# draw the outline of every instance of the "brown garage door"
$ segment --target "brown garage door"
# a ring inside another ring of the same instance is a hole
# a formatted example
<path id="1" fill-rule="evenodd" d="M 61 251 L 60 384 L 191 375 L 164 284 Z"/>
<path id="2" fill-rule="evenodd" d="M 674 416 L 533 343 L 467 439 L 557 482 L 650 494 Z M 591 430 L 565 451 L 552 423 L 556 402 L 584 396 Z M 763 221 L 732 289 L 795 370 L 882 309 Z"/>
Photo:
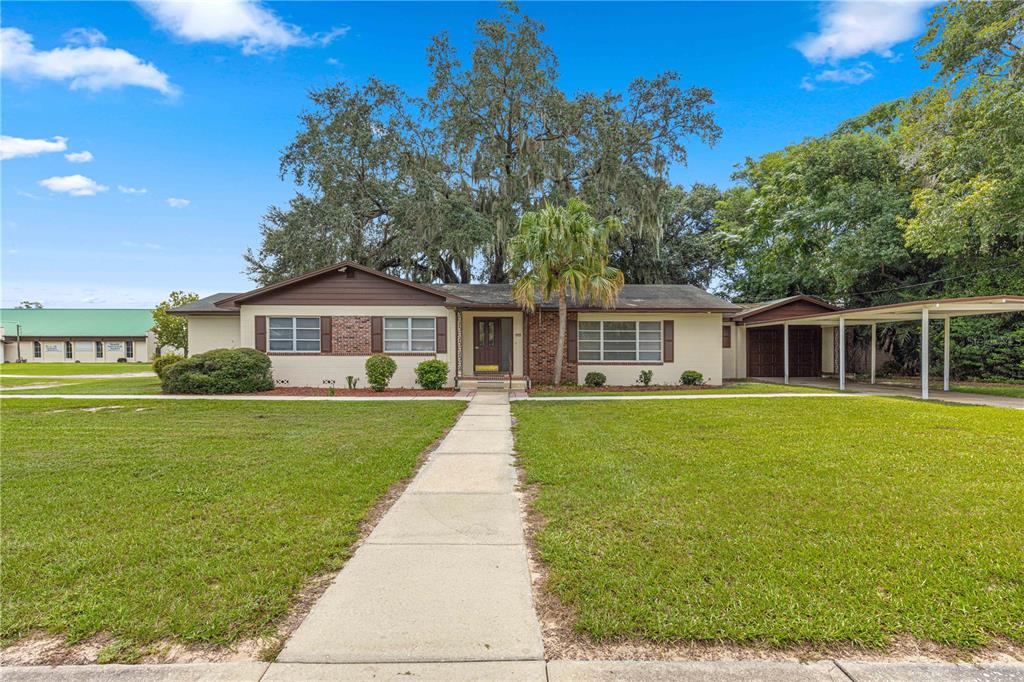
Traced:
<path id="1" fill-rule="evenodd" d="M 783 353 L 784 343 L 782 326 L 747 329 L 747 377 L 784 377 Z M 821 329 L 815 326 L 791 326 L 789 331 L 790 343 L 790 377 L 815 377 L 821 375 Z"/>

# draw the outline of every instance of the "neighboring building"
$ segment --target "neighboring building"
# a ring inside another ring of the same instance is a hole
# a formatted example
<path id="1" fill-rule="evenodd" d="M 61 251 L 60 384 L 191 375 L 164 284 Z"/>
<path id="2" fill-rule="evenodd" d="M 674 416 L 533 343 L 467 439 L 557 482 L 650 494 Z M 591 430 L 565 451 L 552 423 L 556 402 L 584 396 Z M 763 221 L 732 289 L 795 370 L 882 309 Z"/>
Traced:
<path id="1" fill-rule="evenodd" d="M 557 304 L 547 302 L 528 315 L 512 300 L 510 284 L 425 285 L 410 282 L 347 261 L 251 292 L 216 294 L 171 310 L 188 318 L 190 352 L 197 353 L 216 348 L 249 347 L 266 352 L 272 358 L 275 381 L 285 386 L 322 386 L 326 380 L 345 387 L 348 375 L 366 385 L 364 362 L 370 354 L 382 352 L 395 358 L 398 368 L 392 386 L 415 387 L 414 367 L 425 359 L 438 358 L 450 364 L 449 384 L 470 388 L 496 379 L 517 386 L 552 382 L 558 323 Z M 570 303 L 567 343 L 563 360 L 563 380 L 581 382 L 589 371 L 603 371 L 610 384 L 633 384 L 642 369 L 652 369 L 657 384 L 676 384 L 683 370 L 699 370 L 710 385 L 723 382 L 723 317 L 742 308 L 690 285 L 625 285 L 614 309 L 605 310 L 585 304 Z"/>
<path id="2" fill-rule="evenodd" d="M 16 362 L 19 358 L 28 362 L 86 362 L 95 363 L 124 361 L 131 362 L 150 362 L 155 354 L 155 338 L 151 330 L 154 324 L 151 310 L 140 309 L 0 309 L 0 337 L 3 343 L 3 362 Z"/>

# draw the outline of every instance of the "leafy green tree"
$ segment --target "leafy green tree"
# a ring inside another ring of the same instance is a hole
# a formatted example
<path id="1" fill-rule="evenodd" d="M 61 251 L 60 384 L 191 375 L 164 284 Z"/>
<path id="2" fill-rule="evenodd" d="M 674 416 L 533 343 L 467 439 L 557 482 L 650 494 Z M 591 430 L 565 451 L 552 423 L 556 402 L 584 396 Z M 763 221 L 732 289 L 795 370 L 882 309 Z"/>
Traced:
<path id="1" fill-rule="evenodd" d="M 41 302 L 24 300 L 19 303 L 16 307 L 18 309 L 42 309 L 43 305 Z"/>
<path id="2" fill-rule="evenodd" d="M 693 137 L 711 145 L 722 134 L 711 115 L 711 92 L 705 88 L 679 86 L 679 77 L 670 71 L 653 79 L 636 79 L 624 93 L 582 93 L 571 99 L 557 87 L 557 61 L 552 49 L 541 40 L 543 26 L 507 3 L 498 19 L 477 22 L 478 42 L 465 66 L 444 33 L 434 38 L 426 54 L 432 81 L 424 99 L 410 98 L 398 88 L 372 79 L 360 89 L 341 84 L 310 94 L 313 110 L 302 114 L 300 131 L 281 157 L 281 176 L 291 176 L 302 191 L 288 209 L 271 208 L 263 222 L 263 247 L 246 255 L 250 274 L 263 285 L 323 264 L 340 254 L 422 280 L 504 282 L 509 275 L 507 244 L 523 213 L 576 196 L 590 202 L 597 217 L 616 216 L 631 235 L 656 243 L 663 229 L 662 195 L 668 187 L 669 164 L 686 162 L 686 142 Z"/>
<path id="3" fill-rule="evenodd" d="M 173 346 L 182 350 L 184 354 L 188 356 L 188 330 L 186 317 L 169 314 L 170 309 L 199 300 L 199 296 L 194 293 L 179 291 L 174 291 L 169 294 L 168 298 L 157 305 L 153 312 L 154 324 L 153 331 L 156 338 L 156 344 L 158 351 L 166 346 Z"/>
<path id="4" fill-rule="evenodd" d="M 609 240 L 623 228 L 616 218 L 595 219 L 587 205 L 578 199 L 570 199 L 565 206 L 549 206 L 535 212 L 528 212 L 522 217 L 518 233 L 509 241 L 509 250 L 515 272 L 519 273 L 512 290 L 516 302 L 528 311 L 533 311 L 538 303 L 558 299 L 559 328 L 554 367 L 554 384 L 560 385 L 567 324 L 567 303 L 570 296 L 577 301 L 590 301 L 606 308 L 613 307 L 624 282 L 623 273 L 608 264 Z"/>
<path id="5" fill-rule="evenodd" d="M 624 234 L 615 240 L 611 263 L 623 271 L 627 281 L 640 284 L 691 284 L 705 289 L 722 266 L 721 250 L 716 240 L 714 219 L 716 205 L 723 195 L 714 185 L 695 183 L 689 190 L 679 187 L 670 187 L 662 195 L 662 214 L 663 232 L 661 238 L 656 242 L 634 234 Z"/>
<path id="6" fill-rule="evenodd" d="M 1015 252 L 1017 257 L 1024 256 L 1024 54 L 1024 0 L 986 2 L 947 2 L 935 9 L 927 32 L 919 43 L 923 65 L 938 65 L 939 86 L 916 94 L 903 105 L 895 135 L 904 166 L 914 175 L 913 212 L 905 221 L 907 243 L 931 255 L 957 257 Z"/>

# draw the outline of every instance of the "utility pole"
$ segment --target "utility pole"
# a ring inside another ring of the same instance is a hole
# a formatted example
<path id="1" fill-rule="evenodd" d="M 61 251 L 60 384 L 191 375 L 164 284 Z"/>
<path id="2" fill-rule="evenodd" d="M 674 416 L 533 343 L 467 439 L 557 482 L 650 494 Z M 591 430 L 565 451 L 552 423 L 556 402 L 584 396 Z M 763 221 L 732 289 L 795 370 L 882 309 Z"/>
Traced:
<path id="1" fill-rule="evenodd" d="M 16 322 L 16 342 L 17 362 L 20 363 L 22 362 L 20 350 L 21 334 L 21 324 Z"/>

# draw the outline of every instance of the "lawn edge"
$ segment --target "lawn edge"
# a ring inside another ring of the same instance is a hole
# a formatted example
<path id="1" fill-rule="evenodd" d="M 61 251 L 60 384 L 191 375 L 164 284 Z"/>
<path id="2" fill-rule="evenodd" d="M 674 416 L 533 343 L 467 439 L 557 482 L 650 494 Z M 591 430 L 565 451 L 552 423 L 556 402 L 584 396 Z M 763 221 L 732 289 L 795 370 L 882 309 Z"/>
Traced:
<path id="1" fill-rule="evenodd" d="M 74 644 L 68 645 L 63 635 L 37 630 L 0 647 L 0 666 L 6 668 L 12 666 L 26 667 L 135 664 L 140 665 L 257 663 L 268 663 L 274 661 L 290 637 L 390 509 L 407 489 L 432 454 L 442 443 L 468 405 L 465 401 L 462 408 L 434 441 L 418 453 L 412 469 L 408 475 L 392 484 L 367 512 L 358 524 L 358 536 L 349 547 L 348 557 L 337 568 L 310 576 L 293 597 L 286 613 L 269 626 L 274 634 L 241 639 L 231 645 L 188 644 L 170 638 L 148 643 L 135 651 L 140 654 L 129 659 L 97 663 L 96 653 L 119 641 L 103 631 Z M 35 646 L 40 650 L 23 660 L 15 654 L 16 660 L 11 660 L 13 649 Z"/>
<path id="2" fill-rule="evenodd" d="M 779 645 L 761 641 L 741 642 L 726 640 L 694 640 L 675 642 L 657 642 L 636 638 L 620 638 L 600 642 L 577 628 L 576 606 L 566 602 L 550 588 L 550 569 L 539 553 L 537 538 L 549 522 L 535 506 L 542 487 L 540 483 L 528 483 L 521 456 L 514 441 L 513 458 L 521 511 L 534 608 L 540 623 L 545 661 L 714 661 L 729 660 L 752 661 L 789 661 L 810 662 L 823 660 L 852 659 L 870 662 L 944 662 L 949 663 L 1024 662 L 1024 643 L 1019 644 L 1001 636 L 991 638 L 987 644 L 974 648 L 960 647 L 917 638 L 906 634 L 894 634 L 890 643 L 881 647 L 870 647 L 849 643 L 827 643 L 813 642 Z M 518 420 L 513 409 L 512 428 L 514 440 L 518 434 Z"/>

